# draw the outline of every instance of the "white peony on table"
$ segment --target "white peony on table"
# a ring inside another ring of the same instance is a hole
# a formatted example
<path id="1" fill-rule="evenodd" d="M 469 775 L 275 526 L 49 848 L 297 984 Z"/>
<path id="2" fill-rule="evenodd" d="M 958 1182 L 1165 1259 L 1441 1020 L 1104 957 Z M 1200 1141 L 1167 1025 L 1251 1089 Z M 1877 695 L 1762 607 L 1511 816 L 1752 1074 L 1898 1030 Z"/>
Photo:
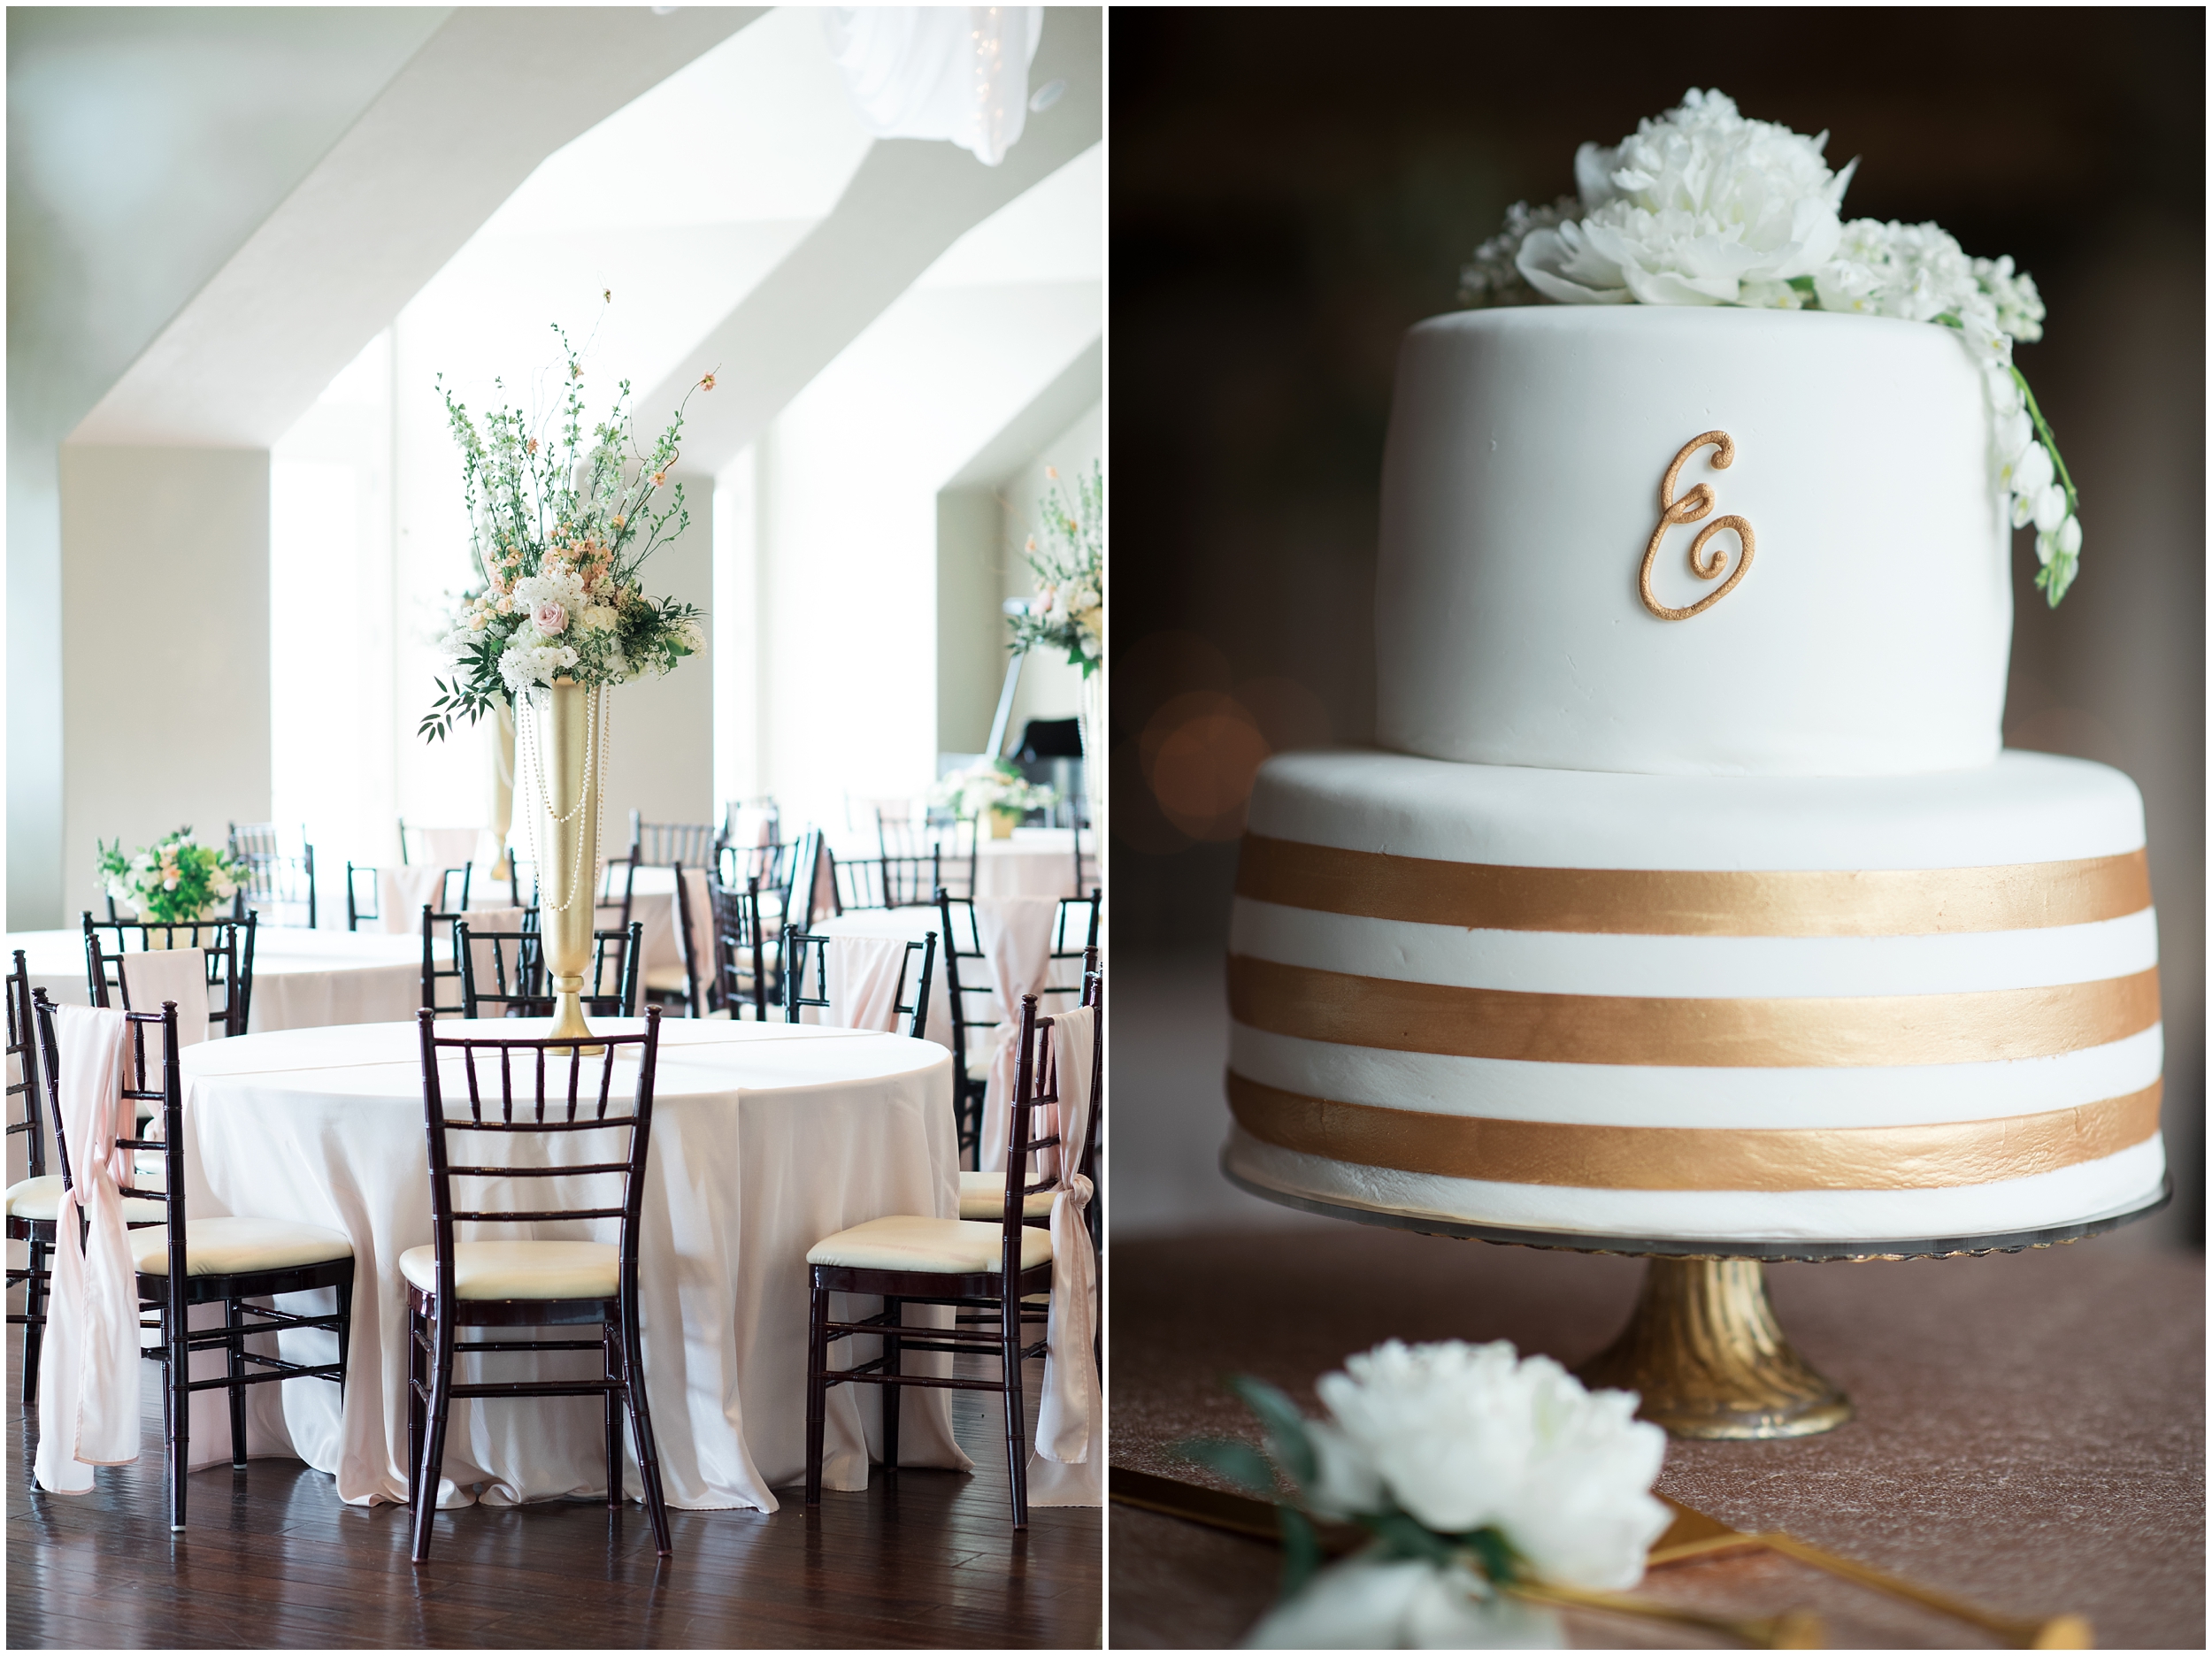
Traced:
<path id="1" fill-rule="evenodd" d="M 681 1508 L 778 1507 L 772 1490 L 803 1476 L 809 1289 L 805 1251 L 822 1237 L 885 1215 L 955 1215 L 957 1187 L 949 1054 L 936 1045 L 887 1035 L 776 1024 L 664 1020 L 641 1230 L 642 1333 L 648 1391 L 669 1504 Z M 334 1476 L 340 1498 L 351 1503 L 404 1500 L 406 1298 L 398 1255 L 432 1239 L 418 1033 L 412 1023 L 283 1032 L 204 1044 L 184 1054 L 188 1215 L 280 1218 L 342 1230 L 356 1246 L 357 1283 L 347 1396 L 319 1381 L 258 1387 L 250 1396 L 250 1453 L 295 1455 Z M 457 1402 L 440 1506 L 604 1494 L 603 1419 L 595 1399 Z M 864 1488 L 879 1425 L 876 1387 L 841 1387 L 831 1392 L 825 1481 L 831 1489 Z M 902 1464 L 964 1468 L 943 1391 L 909 1388 L 902 1419 Z M 228 1457 L 223 1393 L 195 1398 L 190 1460 L 197 1467 Z M 502 1378 L 595 1372 L 593 1353 L 474 1357 Z M 331 1336 L 281 1335 L 283 1355 L 329 1361 Z M 440 1024 L 442 1036 L 472 1027 L 511 1035 L 541 1031 L 545 1020 Z M 465 1095 L 457 1060 L 448 1098 Z"/>

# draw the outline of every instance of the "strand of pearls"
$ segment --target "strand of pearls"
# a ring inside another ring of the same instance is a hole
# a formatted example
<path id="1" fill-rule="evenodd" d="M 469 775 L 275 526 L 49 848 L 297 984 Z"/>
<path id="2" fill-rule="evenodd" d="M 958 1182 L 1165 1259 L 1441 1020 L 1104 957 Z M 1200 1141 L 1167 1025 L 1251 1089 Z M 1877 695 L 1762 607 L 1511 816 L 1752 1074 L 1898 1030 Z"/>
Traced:
<path id="1" fill-rule="evenodd" d="M 582 791 L 576 803 L 565 812 L 555 811 L 548 789 L 541 739 L 540 713 L 535 688 L 515 700 L 518 747 L 527 754 L 534 790 L 545 818 L 557 826 L 576 816 L 589 798 L 595 805 L 590 838 L 595 847 L 603 824 L 604 788 L 609 712 L 607 692 L 603 686 L 588 688 L 585 703 L 585 772 L 594 785 Z M 581 870 L 585 834 L 578 833 L 565 893 L 556 900 L 544 889 L 546 865 L 541 842 L 539 811 L 527 812 L 528 830 L 534 864 L 541 882 L 540 902 L 562 914 L 572 908 L 582 890 Z"/>

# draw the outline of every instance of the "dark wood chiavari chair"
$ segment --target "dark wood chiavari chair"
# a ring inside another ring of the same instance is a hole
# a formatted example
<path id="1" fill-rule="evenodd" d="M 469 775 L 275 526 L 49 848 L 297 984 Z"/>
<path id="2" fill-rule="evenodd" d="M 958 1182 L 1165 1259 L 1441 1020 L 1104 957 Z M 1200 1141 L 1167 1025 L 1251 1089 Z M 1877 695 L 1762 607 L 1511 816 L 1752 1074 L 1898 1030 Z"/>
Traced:
<path id="1" fill-rule="evenodd" d="M 711 938 L 699 935 L 687 885 L 687 868 L 680 861 L 671 865 L 674 878 L 676 928 L 680 962 L 643 969 L 642 990 L 648 1000 L 680 1015 L 697 1018 L 706 1016 L 711 996 L 712 977 Z M 695 867 L 688 871 L 710 879 L 704 870 Z"/>
<path id="2" fill-rule="evenodd" d="M 834 1384 L 867 1383 L 884 1389 L 882 1445 L 886 1484 L 896 1488 L 900 1389 L 910 1386 L 999 1392 L 1004 1404 L 1013 1528 L 1026 1528 L 1026 1459 L 1021 1364 L 1045 1353 L 1044 1338 L 1025 1344 L 1024 1323 L 1042 1323 L 1048 1317 L 1053 1252 L 1048 1230 L 1024 1223 L 1025 1203 L 1050 1184 L 1028 1181 L 1032 1155 L 1058 1145 L 1057 1136 L 1033 1137 L 1037 1107 L 1058 1101 L 1049 1017 L 1040 1017 L 1033 995 L 1020 1003 L 1017 1107 L 1011 1109 L 1005 1199 L 996 1224 L 918 1216 L 881 1217 L 825 1238 L 808 1252 L 811 1286 L 808 1378 L 806 1505 L 820 1502 L 826 1394 Z M 905 1353 L 916 1351 L 998 1356 L 999 1376 L 908 1375 L 902 1370 Z M 995 1322 L 902 1331 L 909 1303 L 995 1314 Z M 845 1369 L 829 1368 L 829 1346 L 852 1336 L 881 1338 L 881 1355 Z M 882 1312 L 854 1322 L 834 1318 L 830 1296 L 840 1292 L 882 1297 Z"/>
<path id="3" fill-rule="evenodd" d="M 357 865 L 349 861 L 346 865 L 347 916 L 348 930 L 357 932 L 360 920 L 382 921 L 378 871 L 375 866 Z M 438 901 L 429 906 L 441 912 L 457 913 L 467 909 L 473 871 L 472 864 L 443 870 L 441 878 Z"/>
<path id="4" fill-rule="evenodd" d="M 451 1401 L 458 1399 L 597 1395 L 604 1398 L 608 1506 L 623 1502 L 622 1414 L 626 1411 L 658 1554 L 672 1551 L 644 1382 L 640 1320 L 639 1221 L 647 1161 L 661 1011 L 649 1008 L 643 1034 L 599 1035 L 596 1058 L 548 1039 L 442 1038 L 427 1011 L 419 1015 L 434 1242 L 403 1253 L 398 1266 L 409 1286 L 409 1492 L 415 1562 L 427 1562 Z M 456 1381 L 459 1353 L 597 1350 L 603 1372 L 598 1380 Z M 618 1196 L 587 1206 L 493 1206 L 507 1180 L 557 1177 L 620 1180 Z M 618 1220 L 618 1240 L 460 1241 L 459 1223 L 588 1223 Z M 534 1142 L 544 1161 L 518 1153 L 500 1164 L 452 1156 L 451 1138 L 481 1144 L 480 1134 L 508 1134 L 518 1150 Z M 440 1059 L 457 1053 L 467 1075 L 467 1115 L 448 1116 Z M 457 1338 L 460 1328 L 491 1328 L 500 1336 L 595 1324 L 596 1339 Z M 628 1114 L 609 1114 L 617 1058 L 634 1056 L 640 1068 Z M 490 1113 L 479 1070 L 480 1054 L 497 1054 L 499 1097 Z M 597 1150 L 590 1135 L 628 1129 L 627 1152 L 617 1162 Z M 456 1198 L 457 1180 L 487 1181 L 467 1206 Z M 520 1097 L 514 1071 L 516 1054 L 523 1055 Z"/>
<path id="5" fill-rule="evenodd" d="M 219 1387 L 227 1392 L 233 1469 L 246 1470 L 245 1387 L 296 1378 L 325 1379 L 344 1386 L 356 1268 L 351 1242 L 336 1230 L 290 1222 L 230 1217 L 189 1220 L 186 1209 L 185 1151 L 175 1002 L 164 1002 L 161 1011 L 125 1011 L 135 1037 L 137 1086 L 124 1085 L 121 1095 L 152 1108 L 164 1125 L 160 1137 L 117 1138 L 117 1147 L 130 1153 L 131 1177 L 120 1184 L 132 1247 L 141 1316 L 157 1315 L 157 1341 L 140 1354 L 162 1365 L 171 1530 L 185 1530 L 190 1394 Z M 324 1330 L 336 1337 L 335 1361 L 303 1364 L 246 1348 L 250 1338 L 301 1330 Z M 54 1006 L 40 990 L 35 1001 L 54 1120 L 60 1122 Z M 327 1288 L 335 1291 L 334 1313 L 298 1313 L 257 1303 L 273 1297 Z M 226 1353 L 226 1374 L 203 1381 L 190 1378 L 191 1353 L 210 1349 Z M 196 1330 L 188 1324 L 191 1308 L 205 1303 L 225 1306 L 223 1325 Z M 159 1188 L 139 1184 L 141 1153 L 157 1153 L 164 1175 Z M 58 1148 L 68 1175 L 66 1146 L 58 1132 Z"/>
<path id="6" fill-rule="evenodd" d="M 944 940 L 943 957 L 954 1063 L 956 1125 L 962 1164 L 969 1168 L 979 1162 L 980 1125 L 991 1062 L 989 1043 L 970 1033 L 995 1030 L 999 1020 L 991 1014 L 995 1003 L 995 991 L 979 941 L 972 898 L 956 898 L 941 887 L 935 893 Z"/>
<path id="7" fill-rule="evenodd" d="M 1094 944 L 1076 951 L 1084 964 L 1079 985 L 1072 986 L 1081 1006 L 1095 1008 L 1101 1021 L 1094 1025 L 1090 1119 L 1079 1170 L 1094 1179 L 1094 1198 L 1086 1217 L 1096 1249 L 1101 1235 L 1097 1210 L 1096 1154 L 1101 1141 L 1097 1116 L 1102 1095 L 1102 981 L 1097 949 Z M 1002 1171 L 963 1169 L 960 1173 L 960 1217 L 973 1221 L 996 1218 L 1004 1200 L 1005 1177 Z M 1024 1208 L 1025 1223 L 1043 1223 L 1048 1221 L 1053 1196 L 1049 1189 L 1026 1199 Z M 1062 989 L 1049 986 L 1039 994 L 1066 993 Z"/>
<path id="8" fill-rule="evenodd" d="M 455 951 L 461 962 L 464 1016 L 468 1018 L 552 1016 L 555 1006 L 539 927 L 493 930 L 474 926 L 465 916 L 454 922 Z M 591 961 L 585 978 L 595 992 L 581 998 L 588 1016 L 605 1017 L 636 1016 L 640 1002 L 642 922 L 633 922 L 626 931 L 600 930 L 594 932 Z"/>
<path id="9" fill-rule="evenodd" d="M 628 857 L 637 866 L 666 866 L 680 863 L 697 868 L 711 865 L 723 841 L 722 831 L 714 824 L 657 824 L 643 822 L 638 809 L 630 811 L 630 840 Z"/>
<path id="10" fill-rule="evenodd" d="M 86 942 L 88 1000 L 93 1006 L 131 1008 L 122 963 L 125 954 L 152 949 L 198 948 L 205 957 L 211 1036 L 238 1036 L 247 1032 L 250 1022 L 257 913 L 199 922 L 96 921 L 88 911 L 81 911 Z"/>
<path id="11" fill-rule="evenodd" d="M 938 858 L 934 848 L 922 855 L 839 861 L 829 853 L 835 914 L 927 905 L 940 883 Z"/>
<path id="12" fill-rule="evenodd" d="M 786 985 L 785 1022 L 800 1023 L 803 1008 L 827 1009 L 832 1006 L 826 983 L 827 947 L 835 939 L 826 935 L 804 933 L 791 926 L 785 932 Z M 920 941 L 906 941 L 892 1009 L 895 1025 L 899 1017 L 907 1019 L 907 1033 L 916 1039 L 924 1039 L 938 937 L 933 930 Z M 810 962 L 815 988 L 810 993 L 806 987 Z M 907 991 L 910 983 L 915 990 L 910 1000 Z"/>
<path id="13" fill-rule="evenodd" d="M 782 840 L 780 808 L 772 796 L 726 801 L 719 840 L 723 845 L 749 849 L 757 845 L 780 844 Z"/>
<path id="14" fill-rule="evenodd" d="M 268 914 L 270 924 L 316 927 L 318 921 L 314 846 L 306 841 L 304 826 L 301 831 L 302 853 L 296 856 L 283 852 L 275 824 L 229 824 L 228 828 L 230 852 L 244 865 L 246 879 L 240 896 L 243 908 Z"/>
<path id="15" fill-rule="evenodd" d="M 465 1016 L 463 952 L 455 931 L 458 924 L 471 917 L 466 910 L 439 911 L 425 904 L 420 920 L 422 1008 L 431 1010 L 442 1017 Z M 538 910 L 532 908 L 520 909 L 519 931 L 535 932 L 538 923 Z M 440 965 L 436 946 L 442 938 L 449 945 L 445 964 Z M 490 911 L 479 911 L 480 924 L 488 924 Z"/>
<path id="16" fill-rule="evenodd" d="M 712 952 L 714 966 L 712 1010 L 726 1010 L 731 1019 L 741 1019 L 745 1007 L 752 1008 L 755 1021 L 765 1021 L 770 1002 L 781 1006 L 784 989 L 780 980 L 772 979 L 769 966 L 770 947 L 764 929 L 758 882 L 749 879 L 742 888 L 733 890 L 718 878 L 710 878 L 709 890 L 713 919 Z M 781 960 L 780 947 L 773 953 Z"/>
<path id="17" fill-rule="evenodd" d="M 20 1398 L 26 1406 L 35 1402 L 50 1273 L 46 1264 L 54 1245 L 55 1222 L 64 1180 L 58 1171 L 49 1173 L 30 986 L 24 952 L 18 949 L 6 981 L 8 1138 L 25 1137 L 27 1178 L 11 1184 L 4 1194 L 6 1239 L 27 1244 L 27 1267 L 6 1269 L 6 1286 L 24 1288 L 24 1311 L 7 1315 L 7 1323 L 25 1327 Z"/>
<path id="18" fill-rule="evenodd" d="M 631 924 L 635 878 L 639 864 L 633 856 L 606 859 L 599 873 L 595 898 L 595 925 L 605 930 L 624 930 Z"/>

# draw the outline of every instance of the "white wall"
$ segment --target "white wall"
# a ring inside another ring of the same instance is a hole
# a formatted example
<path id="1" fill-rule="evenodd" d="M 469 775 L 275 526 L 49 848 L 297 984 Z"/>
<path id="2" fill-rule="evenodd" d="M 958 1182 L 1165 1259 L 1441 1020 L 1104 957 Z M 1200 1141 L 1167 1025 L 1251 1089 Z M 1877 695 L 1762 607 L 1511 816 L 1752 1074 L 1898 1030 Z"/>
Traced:
<path id="1" fill-rule="evenodd" d="M 346 862 L 372 865 L 398 861 L 396 764 L 400 740 L 395 686 L 391 334 L 380 334 L 270 453 L 270 656 L 272 683 L 310 690 L 271 698 L 273 821 L 303 824 L 318 852 L 322 924 L 344 925 Z"/>
<path id="2" fill-rule="evenodd" d="M 268 820 L 270 806 L 268 518 L 270 505 L 269 456 L 263 450 L 142 448 L 65 445 L 60 453 L 60 529 L 70 553 L 63 566 L 63 696 L 66 765 L 63 783 L 63 904 L 69 920 L 96 901 L 95 840 L 122 836 L 127 849 L 188 823 L 199 837 L 220 842 L 227 822 Z M 351 693 L 343 680 L 326 678 L 307 693 L 335 701 Z"/>
<path id="3" fill-rule="evenodd" d="M 756 478 L 764 689 L 761 747 L 763 778 L 790 820 L 841 821 L 845 795 L 919 795 L 933 782 L 938 739 L 936 494 L 968 459 L 1100 335 L 1102 293 L 1098 282 L 1068 281 L 1000 287 L 918 288 L 902 297 L 795 399 L 758 446 Z"/>

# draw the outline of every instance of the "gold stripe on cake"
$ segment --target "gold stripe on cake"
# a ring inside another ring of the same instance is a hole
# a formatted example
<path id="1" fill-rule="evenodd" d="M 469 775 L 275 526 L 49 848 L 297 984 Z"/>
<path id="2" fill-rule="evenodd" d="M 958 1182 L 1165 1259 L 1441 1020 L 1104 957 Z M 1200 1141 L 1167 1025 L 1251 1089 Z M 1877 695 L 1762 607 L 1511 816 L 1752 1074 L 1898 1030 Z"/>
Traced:
<path id="1" fill-rule="evenodd" d="M 1228 1100 L 1236 1121 L 1254 1138 L 1285 1149 L 1354 1164 L 1466 1179 L 1604 1190 L 1746 1192 L 1949 1188 L 2030 1177 L 2103 1158 L 2144 1141 L 2158 1130 L 2161 1082 L 2125 1096 L 2061 1109 L 1989 1120 L 1928 1125 L 1814 1129 L 1720 1129 L 1571 1124 L 1440 1115 L 1307 1097 L 1264 1085 L 1231 1071 L 1227 1077 Z"/>
<path id="2" fill-rule="evenodd" d="M 1931 1065 L 2042 1057 L 2104 1045 L 2149 1030 L 2160 1018 L 2157 968 L 2119 978 L 2052 986 L 1930 994 L 1793 997 L 1647 997 L 1531 993 L 1370 978 L 1233 954 L 1227 962 L 1231 1011 L 1236 1021 L 1260 1031 L 1357 1046 L 1449 1055 L 1548 1062 L 1679 1067 L 1844 1067 Z"/>
<path id="3" fill-rule="evenodd" d="M 1624 934 L 1749 937 L 1912 936 L 2034 929 L 2108 920 L 2139 912 L 2151 902 L 2145 851 L 2083 859 L 1974 868 L 1923 870 L 1727 871 L 1563 869 L 1470 863 L 1339 848 L 1248 834 L 1240 848 L 1236 889 L 1240 896 L 1287 906 L 1374 918 L 1485 929 Z"/>

